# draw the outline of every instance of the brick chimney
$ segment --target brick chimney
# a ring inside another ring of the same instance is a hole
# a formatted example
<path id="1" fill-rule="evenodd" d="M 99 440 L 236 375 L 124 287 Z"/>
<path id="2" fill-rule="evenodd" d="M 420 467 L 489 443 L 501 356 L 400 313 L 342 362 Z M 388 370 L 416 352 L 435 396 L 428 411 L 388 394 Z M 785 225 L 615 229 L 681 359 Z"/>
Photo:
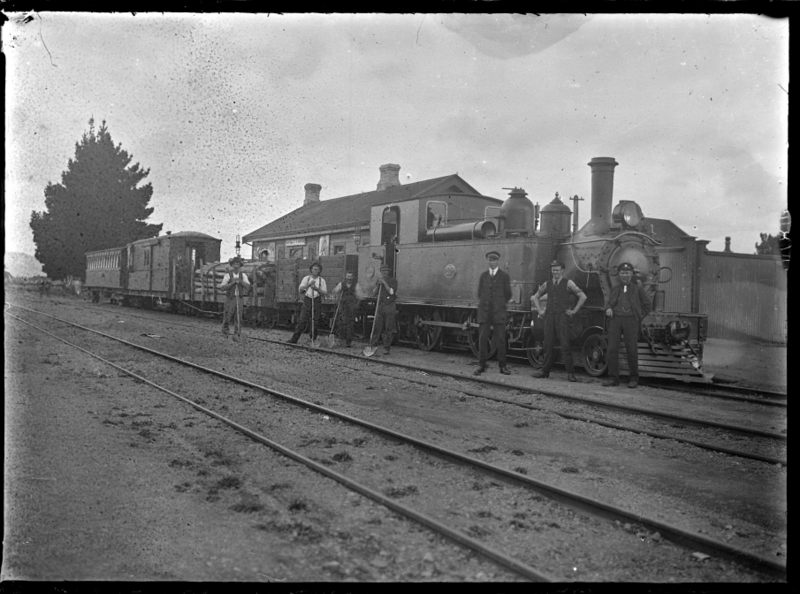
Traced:
<path id="1" fill-rule="evenodd" d="M 384 164 L 379 167 L 380 173 L 380 180 L 376 187 L 378 191 L 383 190 L 389 187 L 401 185 L 399 178 L 400 165 L 394 164 Z"/>
<path id="2" fill-rule="evenodd" d="M 724 252 L 726 252 L 730 253 L 731 251 L 731 246 L 730 248 L 731 241 L 731 237 L 725 237 L 725 247 Z"/>
<path id="3" fill-rule="evenodd" d="M 304 186 L 305 190 L 305 195 L 304 206 L 309 204 L 318 203 L 320 200 L 321 185 L 312 183 L 308 183 Z"/>

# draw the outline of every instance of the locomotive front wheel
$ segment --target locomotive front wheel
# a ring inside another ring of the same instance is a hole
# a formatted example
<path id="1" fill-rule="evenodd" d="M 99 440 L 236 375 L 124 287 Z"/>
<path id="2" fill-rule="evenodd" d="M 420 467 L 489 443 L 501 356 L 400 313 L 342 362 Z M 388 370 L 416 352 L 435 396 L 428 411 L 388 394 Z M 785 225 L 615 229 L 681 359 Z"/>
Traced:
<path id="1" fill-rule="evenodd" d="M 526 355 L 531 366 L 537 369 L 543 368 L 545 359 L 543 340 L 536 339 L 532 332 L 528 332 L 525 342 Z"/>
<path id="2" fill-rule="evenodd" d="M 606 359 L 607 347 L 607 341 L 599 334 L 593 334 L 588 337 L 584 343 L 582 351 L 583 364 L 584 368 L 589 375 L 596 377 L 603 375 L 607 370 L 607 363 Z"/>
<path id="3" fill-rule="evenodd" d="M 428 351 L 432 350 L 438 346 L 442 336 L 442 326 L 433 326 L 417 323 L 415 326 L 415 339 L 418 346 L 421 350 Z M 420 320 L 433 321 L 440 321 L 441 317 L 438 311 L 434 309 L 427 309 L 419 317 Z"/>

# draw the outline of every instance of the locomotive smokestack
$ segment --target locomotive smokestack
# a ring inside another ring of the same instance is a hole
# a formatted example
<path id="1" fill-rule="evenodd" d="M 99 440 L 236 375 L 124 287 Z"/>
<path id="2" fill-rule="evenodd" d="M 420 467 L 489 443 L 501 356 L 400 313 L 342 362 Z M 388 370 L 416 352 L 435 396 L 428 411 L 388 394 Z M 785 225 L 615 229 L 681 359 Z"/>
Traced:
<path id="1" fill-rule="evenodd" d="M 591 203 L 591 214 L 592 232 L 597 233 L 603 233 L 609 229 L 611 224 L 613 195 L 614 169 L 618 164 L 613 157 L 594 157 L 588 164 L 592 170 Z"/>

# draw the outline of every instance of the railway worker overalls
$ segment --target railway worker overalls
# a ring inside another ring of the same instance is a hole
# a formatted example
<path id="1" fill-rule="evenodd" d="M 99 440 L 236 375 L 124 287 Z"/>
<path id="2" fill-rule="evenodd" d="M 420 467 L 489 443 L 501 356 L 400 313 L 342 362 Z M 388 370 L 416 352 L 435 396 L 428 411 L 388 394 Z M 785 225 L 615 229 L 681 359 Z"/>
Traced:
<path id="1" fill-rule="evenodd" d="M 356 282 L 355 279 L 349 287 L 343 280 L 341 290 L 339 319 L 337 323 L 339 327 L 338 332 L 339 336 L 346 341 L 346 346 L 351 346 L 354 330 L 355 317 L 359 302 L 356 292 Z"/>
<path id="2" fill-rule="evenodd" d="M 388 277 L 384 279 L 394 292 L 390 294 L 378 283 L 380 287 L 379 303 L 374 321 L 375 329 L 371 346 L 376 345 L 381 333 L 383 337 L 384 354 L 389 354 L 391 345 L 396 331 L 396 306 L 395 304 L 398 284 L 396 279 L 392 277 Z"/>

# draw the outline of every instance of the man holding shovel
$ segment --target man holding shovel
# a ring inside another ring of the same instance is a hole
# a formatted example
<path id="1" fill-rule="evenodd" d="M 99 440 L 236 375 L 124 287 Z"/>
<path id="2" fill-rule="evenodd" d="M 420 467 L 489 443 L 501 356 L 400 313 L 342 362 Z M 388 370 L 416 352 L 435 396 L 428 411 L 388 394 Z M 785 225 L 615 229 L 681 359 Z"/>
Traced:
<path id="1" fill-rule="evenodd" d="M 233 339 L 238 342 L 241 337 L 241 321 L 243 313 L 243 297 L 250 285 L 250 281 L 245 273 L 240 270 L 244 262 L 241 257 L 236 256 L 228 261 L 232 270 L 224 275 L 221 284 L 219 288 L 226 293 L 226 299 L 224 308 L 222 332 L 226 339 L 232 317 L 234 320 L 234 328 Z"/>
<path id="2" fill-rule="evenodd" d="M 304 277 L 299 286 L 300 293 L 304 295 L 303 303 L 299 319 L 293 335 L 287 342 L 295 345 L 308 324 L 309 317 L 312 318 L 311 340 L 313 344 L 316 339 L 316 335 L 319 330 L 322 307 L 322 295 L 327 294 L 327 288 L 325 280 L 320 276 L 322 269 L 320 263 L 314 262 L 309 268 L 311 274 Z"/>
<path id="3" fill-rule="evenodd" d="M 365 297 L 355 280 L 353 272 L 346 272 L 344 281 L 340 283 L 333 289 L 333 293 L 340 295 L 338 318 L 338 337 L 345 339 L 345 347 L 351 347 L 354 330 L 355 316 L 359 305 L 359 301 Z"/>
<path id="4" fill-rule="evenodd" d="M 395 304 L 398 285 L 397 280 L 391 276 L 391 268 L 387 263 L 380 266 L 380 275 L 377 281 L 373 294 L 377 296 L 378 300 L 370 346 L 374 349 L 382 332 L 383 334 L 384 354 L 389 354 L 391 345 L 396 329 L 396 308 Z"/>

